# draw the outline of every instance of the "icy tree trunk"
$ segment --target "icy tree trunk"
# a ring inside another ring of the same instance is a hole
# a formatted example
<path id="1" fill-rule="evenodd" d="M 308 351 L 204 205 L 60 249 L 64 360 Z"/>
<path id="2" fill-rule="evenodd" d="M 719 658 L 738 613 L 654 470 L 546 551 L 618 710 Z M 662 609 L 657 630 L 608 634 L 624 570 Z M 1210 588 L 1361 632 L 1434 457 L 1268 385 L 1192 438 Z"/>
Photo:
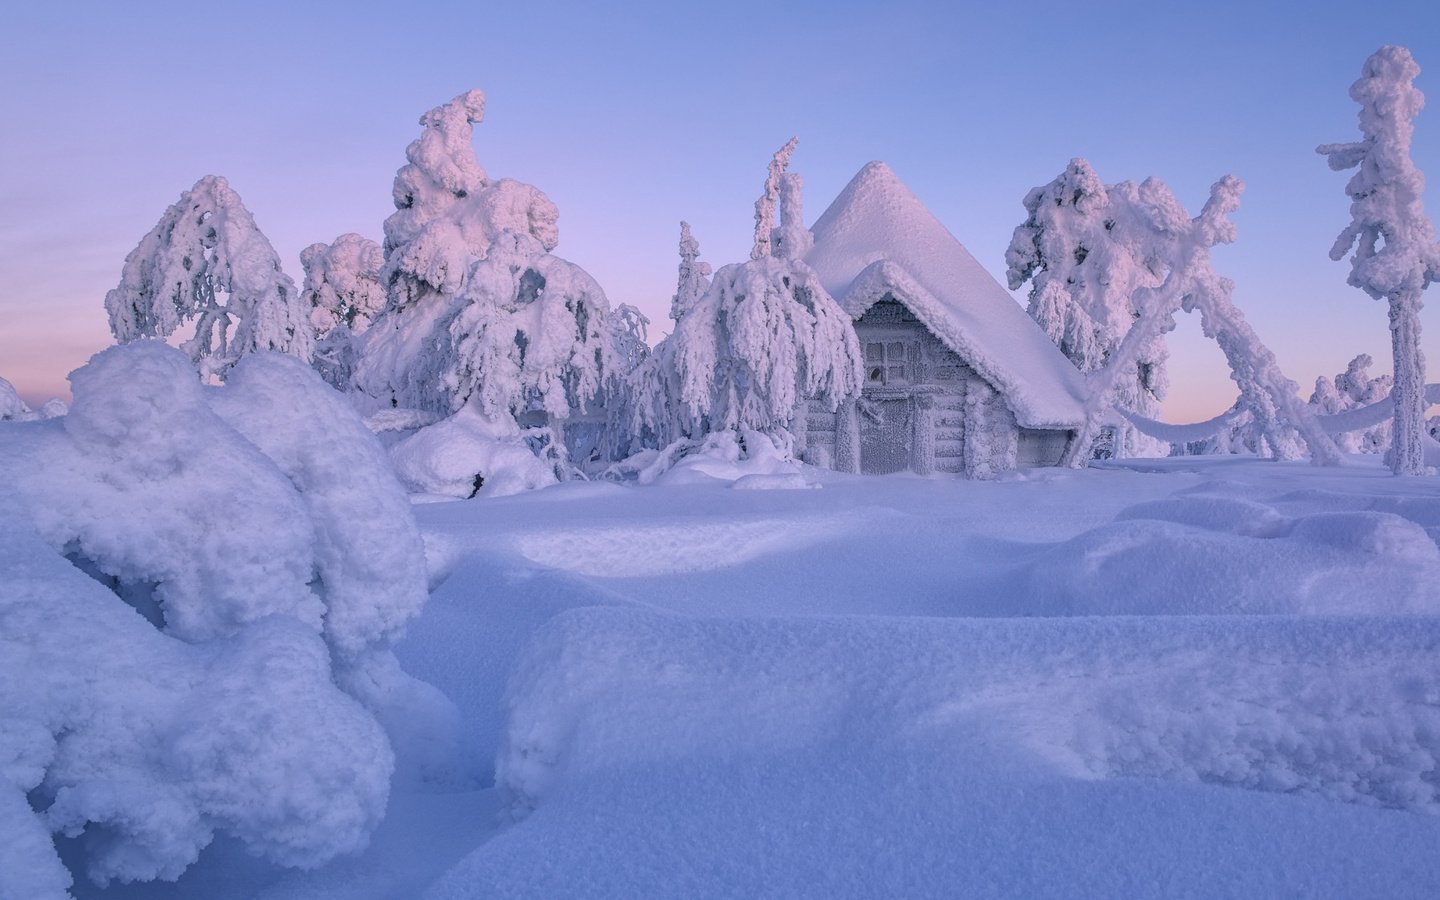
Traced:
<path id="1" fill-rule="evenodd" d="M 1400 475 L 1425 475 L 1423 439 L 1426 432 L 1425 409 L 1424 358 L 1420 346 L 1420 324 L 1418 314 L 1420 298 L 1418 291 L 1390 299 L 1389 315 L 1395 366 L 1392 396 L 1394 404 L 1392 459 L 1392 471 Z"/>

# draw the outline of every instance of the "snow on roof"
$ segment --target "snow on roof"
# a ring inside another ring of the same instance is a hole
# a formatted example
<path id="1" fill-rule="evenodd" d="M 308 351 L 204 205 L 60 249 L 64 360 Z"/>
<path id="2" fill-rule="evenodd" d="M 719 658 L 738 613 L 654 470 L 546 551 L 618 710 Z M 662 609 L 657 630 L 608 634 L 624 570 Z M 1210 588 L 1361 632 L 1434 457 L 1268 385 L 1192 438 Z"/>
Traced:
<path id="1" fill-rule="evenodd" d="M 906 306 L 937 336 L 1002 393 L 1020 425 L 1027 427 L 1075 427 L 1084 420 L 1085 379 L 1007 292 L 883 162 L 874 161 L 862 168 L 813 226 L 814 246 L 804 259 L 817 272 L 826 290 L 856 319 L 888 293 Z"/>

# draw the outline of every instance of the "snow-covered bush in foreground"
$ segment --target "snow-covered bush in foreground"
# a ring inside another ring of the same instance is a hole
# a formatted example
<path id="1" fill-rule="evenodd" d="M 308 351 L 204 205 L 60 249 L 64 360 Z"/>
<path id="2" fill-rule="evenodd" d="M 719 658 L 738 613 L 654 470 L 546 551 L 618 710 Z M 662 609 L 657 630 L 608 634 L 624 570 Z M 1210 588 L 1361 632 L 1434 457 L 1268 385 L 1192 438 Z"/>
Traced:
<path id="1" fill-rule="evenodd" d="M 201 179 L 178 199 L 126 259 L 120 284 L 104 298 L 112 332 L 121 344 L 143 338 L 167 337 L 193 321 L 195 334 L 180 345 L 204 374 L 222 378 L 241 356 L 254 351 L 275 350 L 309 360 L 314 345 L 308 313 L 291 279 L 283 271 L 278 256 L 237 194 L 223 177 L 210 175 Z"/>
<path id="2" fill-rule="evenodd" d="M 0 431 L 0 454 L 10 463 L 0 482 L 5 577 L 0 582 L 0 705 L 8 717 L 0 736 L 0 831 L 36 842 L 52 831 L 78 836 L 90 875 L 96 881 L 175 878 L 221 830 L 238 838 L 259 854 L 285 865 L 313 866 L 361 846 L 384 812 L 397 744 L 407 764 L 436 766 L 451 737 L 450 709 L 435 691 L 403 675 L 389 647 L 426 597 L 423 550 L 407 503 L 377 443 L 347 404 L 300 361 L 273 354 L 253 355 L 235 367 L 224 389 L 203 388 L 185 355 L 153 341 L 103 351 L 72 376 L 75 404 L 67 417 Z M 27 870 L 0 866 L 0 882 L 34 875 L 51 894 L 64 882 L 53 853 L 40 852 Z"/>

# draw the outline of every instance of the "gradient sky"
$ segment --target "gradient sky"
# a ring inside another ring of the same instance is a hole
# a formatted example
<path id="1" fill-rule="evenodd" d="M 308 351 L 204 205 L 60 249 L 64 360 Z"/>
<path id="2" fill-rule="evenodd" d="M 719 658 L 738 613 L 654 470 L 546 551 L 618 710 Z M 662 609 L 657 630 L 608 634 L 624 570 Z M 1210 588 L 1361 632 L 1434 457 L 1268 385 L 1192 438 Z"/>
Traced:
<path id="1" fill-rule="evenodd" d="M 1326 256 L 1349 216 L 1344 173 L 1330 172 L 1315 145 L 1357 139 L 1356 104 L 1346 94 L 1367 56 L 1384 43 L 1407 45 L 1423 69 L 1417 84 L 1433 101 L 1418 121 L 1413 156 L 1421 169 L 1440 179 L 1440 2 L 1350 3 L 885 3 L 501 3 L 315 4 L 292 3 L 69 3 L 7 11 L 0 43 L 0 306 L 0 370 L 32 404 L 67 393 L 63 376 L 111 341 L 102 304 L 128 253 L 178 195 L 206 173 L 227 176 L 299 284 L 299 250 L 351 230 L 380 240 L 393 177 L 422 112 L 474 86 L 488 94 L 488 117 L 475 131 L 479 160 L 492 177 L 515 177 L 544 189 L 562 211 L 559 254 L 589 270 L 614 303 L 632 302 L 652 317 L 652 343 L 669 325 L 666 312 L 674 288 L 678 221 L 689 220 L 706 259 L 716 266 L 748 257 L 756 198 L 771 154 L 793 134 L 801 140 L 791 168 L 806 177 L 806 215 L 811 222 L 864 163 L 882 158 L 997 278 L 1026 191 L 1055 177 L 1072 157 L 1086 157 L 1106 183 L 1159 176 L 1195 214 L 1216 178 L 1231 172 L 1247 182 L 1236 245 L 1215 251 L 1216 267 L 1237 282 L 1235 301 L 1307 396 L 1317 374 L 1335 375 L 1359 351 L 1375 356 L 1377 373 L 1390 369 L 1385 307 L 1344 283 L 1349 267 Z M 1191 421 L 1221 412 L 1235 397 L 1222 356 L 1200 336 L 1198 317 L 1182 316 L 1172 341 L 1170 420 Z M 1427 311 L 1424 346 L 1440 381 L 1440 323 Z"/>

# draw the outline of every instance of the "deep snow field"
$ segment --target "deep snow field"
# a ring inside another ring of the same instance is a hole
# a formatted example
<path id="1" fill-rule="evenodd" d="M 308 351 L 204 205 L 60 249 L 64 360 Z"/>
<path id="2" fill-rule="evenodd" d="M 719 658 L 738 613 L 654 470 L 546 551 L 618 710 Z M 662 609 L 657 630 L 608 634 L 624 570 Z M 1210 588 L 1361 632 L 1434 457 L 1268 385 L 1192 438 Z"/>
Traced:
<path id="1" fill-rule="evenodd" d="M 367 852 L 306 873 L 271 867 L 222 836 L 176 884 L 75 885 L 79 897 L 1092 897 L 1432 897 L 1440 895 L 1440 548 L 1440 481 L 1392 477 L 1372 456 L 1339 470 L 1232 457 L 1139 461 L 1086 470 L 1033 470 L 994 482 L 805 471 L 809 489 L 768 489 L 801 483 L 785 477 L 648 486 L 577 482 L 503 498 L 415 503 L 436 590 L 396 650 L 406 670 L 447 693 L 464 715 L 466 769 L 445 786 L 397 787 Z"/>

